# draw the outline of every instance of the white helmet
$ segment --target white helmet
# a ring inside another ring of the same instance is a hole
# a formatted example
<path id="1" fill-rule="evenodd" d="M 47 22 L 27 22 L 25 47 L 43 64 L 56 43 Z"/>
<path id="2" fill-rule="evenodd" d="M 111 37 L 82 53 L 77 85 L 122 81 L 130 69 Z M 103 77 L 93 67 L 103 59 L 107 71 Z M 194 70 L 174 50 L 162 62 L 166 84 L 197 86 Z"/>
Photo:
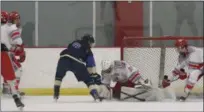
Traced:
<path id="1" fill-rule="evenodd" d="M 102 60 L 101 62 L 101 66 L 102 70 L 106 70 L 110 68 L 111 66 L 111 61 L 109 60 Z"/>

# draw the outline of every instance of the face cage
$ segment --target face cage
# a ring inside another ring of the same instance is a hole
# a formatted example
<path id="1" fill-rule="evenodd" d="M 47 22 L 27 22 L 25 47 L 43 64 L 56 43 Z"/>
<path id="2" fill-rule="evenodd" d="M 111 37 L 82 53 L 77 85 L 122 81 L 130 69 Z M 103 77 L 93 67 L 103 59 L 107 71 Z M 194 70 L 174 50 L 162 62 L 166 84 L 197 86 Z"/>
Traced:
<path id="1" fill-rule="evenodd" d="M 111 73 L 112 69 L 112 67 L 107 68 L 109 69 L 103 70 L 105 73 Z"/>
<path id="2" fill-rule="evenodd" d="M 19 15 L 15 17 L 11 17 L 14 18 L 9 21 L 14 24 L 14 21 L 19 20 L 20 22 L 20 16 Z"/>
<path id="3" fill-rule="evenodd" d="M 186 47 L 184 46 L 178 46 L 180 47 L 176 47 L 176 51 L 180 53 L 186 53 L 187 51 Z"/>

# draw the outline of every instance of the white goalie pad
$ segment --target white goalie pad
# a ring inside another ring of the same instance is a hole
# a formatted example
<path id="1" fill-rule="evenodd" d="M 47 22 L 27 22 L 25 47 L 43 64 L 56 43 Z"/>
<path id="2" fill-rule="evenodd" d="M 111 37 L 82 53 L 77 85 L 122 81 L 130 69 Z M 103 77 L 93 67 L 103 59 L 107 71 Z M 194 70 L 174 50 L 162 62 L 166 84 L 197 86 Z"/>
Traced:
<path id="1" fill-rule="evenodd" d="M 99 94 L 99 96 L 104 98 L 108 100 L 111 100 L 112 96 L 112 89 L 108 89 L 105 85 L 100 85 L 98 90 Z"/>

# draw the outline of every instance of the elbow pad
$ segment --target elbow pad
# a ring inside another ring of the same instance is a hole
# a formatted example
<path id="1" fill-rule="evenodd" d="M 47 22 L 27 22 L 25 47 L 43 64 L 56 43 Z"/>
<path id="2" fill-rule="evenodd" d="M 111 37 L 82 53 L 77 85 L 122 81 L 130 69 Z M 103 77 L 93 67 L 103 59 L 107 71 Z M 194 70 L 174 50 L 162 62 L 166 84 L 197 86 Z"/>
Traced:
<path id="1" fill-rule="evenodd" d="M 93 56 L 94 55 L 91 55 L 87 57 L 86 64 L 87 67 L 95 67 L 95 60 Z"/>

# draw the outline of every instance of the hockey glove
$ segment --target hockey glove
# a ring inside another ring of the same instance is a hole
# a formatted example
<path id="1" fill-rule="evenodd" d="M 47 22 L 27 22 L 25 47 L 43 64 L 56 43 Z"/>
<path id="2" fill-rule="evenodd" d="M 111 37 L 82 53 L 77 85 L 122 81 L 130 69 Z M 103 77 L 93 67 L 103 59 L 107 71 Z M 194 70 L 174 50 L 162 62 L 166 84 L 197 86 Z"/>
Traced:
<path id="1" fill-rule="evenodd" d="M 94 81 L 94 83 L 98 85 L 102 84 L 101 81 L 101 76 L 97 73 L 93 73 L 92 72 L 91 77 Z"/>
<path id="2" fill-rule="evenodd" d="M 22 53 L 19 57 L 21 58 L 17 59 L 19 60 L 17 61 L 21 63 L 24 62 L 26 58 L 25 51 L 23 52 Z"/>
<path id="3" fill-rule="evenodd" d="M 14 56 L 19 56 L 18 62 L 19 60 L 20 63 L 24 62 L 26 57 L 24 49 L 24 45 L 23 44 L 21 45 L 17 45 L 10 50 L 16 55 Z"/>
<path id="4" fill-rule="evenodd" d="M 171 85 L 169 84 L 171 83 L 170 80 L 169 80 L 167 75 L 165 75 L 163 80 L 162 83 L 163 88 L 165 88 Z"/>
<path id="5" fill-rule="evenodd" d="M 179 77 L 179 79 L 183 80 L 187 78 L 187 75 L 184 69 L 182 67 L 180 70 L 176 69 L 173 71 L 173 73 L 176 77 L 177 74 Z"/>

